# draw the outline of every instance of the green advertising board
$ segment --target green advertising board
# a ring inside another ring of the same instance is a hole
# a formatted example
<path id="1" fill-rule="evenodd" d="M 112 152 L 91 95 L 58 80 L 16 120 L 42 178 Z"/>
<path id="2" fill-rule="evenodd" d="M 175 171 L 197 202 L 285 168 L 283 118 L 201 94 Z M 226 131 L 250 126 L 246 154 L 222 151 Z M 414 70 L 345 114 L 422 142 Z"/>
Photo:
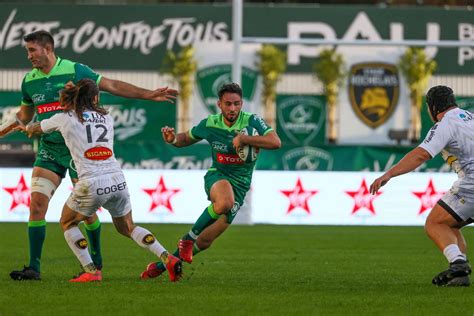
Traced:
<path id="1" fill-rule="evenodd" d="M 102 94 L 101 101 L 109 110 L 115 121 L 115 155 L 124 168 L 155 169 L 206 169 L 212 164 L 209 144 L 203 142 L 184 148 L 177 148 L 164 143 L 160 130 L 163 125 L 175 126 L 176 110 L 175 105 L 138 100 L 133 100 Z M 308 141 L 302 130 L 313 131 L 315 126 L 301 127 L 297 124 L 306 122 L 302 119 L 296 121 L 297 125 L 289 125 L 294 129 L 291 137 L 281 131 L 281 124 L 278 125 L 277 130 L 284 143 L 281 149 L 272 151 L 262 150 L 259 155 L 256 168 L 262 170 L 309 170 L 332 171 L 385 171 L 401 159 L 414 146 L 347 146 L 325 145 L 323 139 L 324 123 L 319 131 Z M 320 96 L 307 96 L 301 99 L 288 95 L 279 95 L 277 104 L 288 104 L 293 109 L 304 103 L 304 109 L 296 111 L 298 115 L 294 114 L 297 118 L 309 116 L 312 121 L 319 121 L 318 115 L 324 115 L 324 98 Z M 16 113 L 21 94 L 17 92 L 0 92 L 0 119 Z M 420 166 L 420 171 L 449 171 L 447 167 L 439 156 Z M 0 142 L 32 142 L 24 134 L 14 133 L 0 140 Z M 429 119 L 428 114 L 423 110 L 423 121 L 422 138 L 433 124 Z M 458 98 L 457 102 L 464 108 L 474 107 L 474 98 Z M 291 112 L 284 108 L 285 117 L 292 117 Z M 311 109 L 316 112 L 309 115 Z"/>
<path id="2" fill-rule="evenodd" d="M 231 4 L 153 5 L 143 6 L 125 5 L 107 6 L 75 5 L 73 15 L 69 5 L 0 4 L 0 68 L 29 68 L 22 42 L 22 36 L 36 29 L 46 29 L 54 35 L 58 54 L 66 58 L 79 61 L 95 69 L 158 70 L 167 48 L 177 50 L 182 47 L 199 43 L 230 43 L 232 39 L 232 8 Z M 404 39 L 438 41 L 443 40 L 460 41 L 471 41 L 474 37 L 473 12 L 464 8 L 406 7 L 347 6 L 298 5 L 274 5 L 244 4 L 243 35 L 247 37 L 274 37 L 295 39 L 304 38 L 318 38 L 351 40 L 364 39 L 372 41 Z M 429 47 L 428 51 L 438 63 L 437 74 L 472 74 L 474 67 L 474 47 L 446 48 Z M 316 56 L 316 47 L 291 43 L 286 49 L 289 73 L 300 72 L 310 73 Z"/>

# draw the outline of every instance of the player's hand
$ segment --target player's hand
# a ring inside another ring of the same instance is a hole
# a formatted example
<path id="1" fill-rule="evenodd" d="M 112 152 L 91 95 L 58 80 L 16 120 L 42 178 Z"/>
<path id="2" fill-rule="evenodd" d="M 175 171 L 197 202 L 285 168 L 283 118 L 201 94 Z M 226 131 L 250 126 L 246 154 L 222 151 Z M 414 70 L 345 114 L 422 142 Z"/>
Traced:
<path id="1" fill-rule="evenodd" d="M 391 177 L 389 174 L 385 173 L 385 174 L 375 180 L 374 181 L 370 186 L 370 193 L 373 195 L 375 195 L 381 187 L 385 185 L 391 178 Z"/>
<path id="2" fill-rule="evenodd" d="M 164 141 L 170 144 L 174 141 L 176 137 L 174 128 L 166 126 L 164 128 L 163 126 L 161 130 Z"/>
<path id="3" fill-rule="evenodd" d="M 174 102 L 178 94 L 178 91 L 174 89 L 171 89 L 167 87 L 162 87 L 164 88 L 159 88 L 155 90 L 151 91 L 151 92 L 147 99 L 154 101 L 166 101 L 171 103 L 175 103 Z"/>
<path id="4" fill-rule="evenodd" d="M 74 87 L 75 85 L 72 81 L 68 81 L 64 86 L 65 89 L 70 89 Z"/>
<path id="5" fill-rule="evenodd" d="M 233 146 L 235 149 L 240 148 L 245 145 L 242 138 L 245 136 L 239 133 L 237 131 L 234 137 L 232 142 Z"/>

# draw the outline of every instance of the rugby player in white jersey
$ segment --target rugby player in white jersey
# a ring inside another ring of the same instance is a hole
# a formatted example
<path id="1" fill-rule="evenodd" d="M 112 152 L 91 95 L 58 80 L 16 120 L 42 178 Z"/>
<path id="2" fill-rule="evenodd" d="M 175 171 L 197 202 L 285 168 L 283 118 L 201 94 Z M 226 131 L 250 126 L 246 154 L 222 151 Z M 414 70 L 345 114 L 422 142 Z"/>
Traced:
<path id="1" fill-rule="evenodd" d="M 470 112 L 457 107 L 452 89 L 446 86 L 434 86 L 427 92 L 426 101 L 431 118 L 435 123 L 422 143 L 411 151 L 394 166 L 370 185 L 370 192 L 374 194 L 393 177 L 413 171 L 423 163 L 440 153 L 458 174 L 459 179 L 454 183 L 449 191 L 434 206 L 426 220 L 425 227 L 426 233 L 443 253 L 449 262 L 449 268 L 434 277 L 432 283 L 438 286 L 470 286 L 469 276 L 471 269 L 466 256 L 466 242 L 460 229 L 474 221 L 474 114 Z"/>
<path id="2" fill-rule="evenodd" d="M 141 247 L 146 248 L 159 257 L 166 267 L 171 281 L 176 281 L 181 277 L 182 271 L 181 261 L 167 252 L 150 231 L 134 224 L 132 219 L 130 199 L 126 181 L 119 164 L 113 154 L 113 140 L 114 136 L 113 119 L 104 108 L 99 106 L 99 89 L 95 82 L 89 79 L 82 79 L 75 85 L 69 83 L 60 95 L 60 101 L 64 111 L 42 121 L 27 125 L 26 131 L 29 136 L 56 131 L 61 133 L 70 152 L 77 169 L 79 179 L 63 208 L 60 222 L 66 241 L 73 252 L 79 260 L 84 271 L 78 276 L 69 281 L 74 282 L 88 282 L 101 280 L 100 274 L 93 262 L 89 253 L 86 240 L 78 227 L 80 222 L 94 215 L 98 208 L 105 207 L 110 213 L 117 231 L 123 235 L 131 238 Z"/>

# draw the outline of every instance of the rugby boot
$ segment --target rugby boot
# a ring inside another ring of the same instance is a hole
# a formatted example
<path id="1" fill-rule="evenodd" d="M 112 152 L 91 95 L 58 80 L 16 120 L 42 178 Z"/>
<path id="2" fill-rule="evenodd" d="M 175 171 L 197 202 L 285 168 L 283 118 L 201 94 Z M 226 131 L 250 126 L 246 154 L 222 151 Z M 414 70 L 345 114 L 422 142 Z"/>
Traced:
<path id="1" fill-rule="evenodd" d="M 463 277 L 458 277 L 453 279 L 446 284 L 447 287 L 458 287 L 463 286 L 465 287 L 470 286 L 470 280 L 469 276 L 465 276 Z"/>
<path id="2" fill-rule="evenodd" d="M 101 270 L 96 270 L 96 272 L 94 273 L 85 272 L 84 270 L 77 275 L 68 281 L 71 282 L 89 282 L 102 281 L 102 274 Z"/>
<path id="3" fill-rule="evenodd" d="M 40 276 L 40 272 L 38 272 L 35 270 L 29 267 L 24 266 L 23 270 L 17 270 L 13 271 L 10 273 L 10 277 L 14 280 L 20 281 L 25 280 L 41 280 Z"/>
<path id="4" fill-rule="evenodd" d="M 432 283 L 438 286 L 446 286 L 451 281 L 457 278 L 468 276 L 471 272 L 471 268 L 468 262 L 462 259 L 458 259 L 450 264 L 448 269 L 440 273 L 432 279 Z"/>
<path id="5" fill-rule="evenodd" d="M 193 249 L 194 241 L 192 240 L 180 240 L 178 244 L 179 253 L 179 257 L 184 261 L 188 263 L 192 263 L 193 255 Z"/>
<path id="6" fill-rule="evenodd" d="M 166 265 L 165 265 L 169 275 L 169 278 L 171 282 L 175 282 L 179 280 L 182 276 L 183 271 L 182 270 L 182 261 L 178 258 L 172 255 L 168 255 L 168 261 Z"/>
<path id="7" fill-rule="evenodd" d="M 141 273 L 141 279 L 146 279 L 155 278 L 159 276 L 164 272 L 167 270 L 158 269 L 157 264 L 156 262 L 153 262 L 149 264 L 148 265 L 145 271 Z"/>

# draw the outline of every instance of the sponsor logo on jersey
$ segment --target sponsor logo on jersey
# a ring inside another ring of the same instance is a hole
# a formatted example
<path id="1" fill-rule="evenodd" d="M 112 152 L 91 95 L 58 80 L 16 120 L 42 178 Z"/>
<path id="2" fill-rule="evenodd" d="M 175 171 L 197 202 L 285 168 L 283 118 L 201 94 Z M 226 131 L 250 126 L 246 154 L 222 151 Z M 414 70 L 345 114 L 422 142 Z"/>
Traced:
<path id="1" fill-rule="evenodd" d="M 355 113 L 365 124 L 374 129 L 386 122 L 393 112 L 398 102 L 400 83 L 397 67 L 395 65 L 384 63 L 359 63 L 352 66 L 350 71 L 348 83 L 349 98 L 353 109 Z"/>
<path id="2" fill-rule="evenodd" d="M 86 249 L 88 245 L 86 239 L 83 238 L 75 242 L 75 245 L 80 249 Z"/>
<path id="3" fill-rule="evenodd" d="M 153 235 L 151 234 L 147 234 L 142 240 L 142 242 L 146 245 L 150 245 L 154 243 L 155 241 L 155 239 Z"/>
<path id="4" fill-rule="evenodd" d="M 111 193 L 119 191 L 125 190 L 127 186 L 126 182 L 122 182 L 122 183 L 116 185 L 108 186 L 110 187 L 98 188 L 96 191 L 97 195 L 102 195 Z"/>
<path id="5" fill-rule="evenodd" d="M 236 216 L 236 215 L 239 210 L 241 206 L 238 202 L 234 202 L 234 204 L 231 210 L 230 211 L 230 212 L 232 216 Z"/>
<path id="6" fill-rule="evenodd" d="M 43 94 L 35 94 L 32 96 L 32 100 L 34 104 L 37 104 L 45 101 L 45 95 Z"/>
<path id="7" fill-rule="evenodd" d="M 431 141 L 435 134 L 435 132 L 438 126 L 438 124 L 435 124 L 430 130 L 428 135 L 424 141 L 425 144 L 427 144 Z"/>
<path id="8" fill-rule="evenodd" d="M 51 102 L 53 103 L 49 103 L 37 106 L 37 113 L 40 114 L 58 111 L 63 109 L 60 104 L 59 102 Z"/>
<path id="9" fill-rule="evenodd" d="M 223 152 L 228 152 L 228 146 L 226 144 L 216 141 L 215 141 L 211 143 L 212 148 L 216 151 Z"/>
<path id="10" fill-rule="evenodd" d="M 231 154 L 227 154 L 217 153 L 217 162 L 223 164 L 242 164 L 245 162 L 237 155 Z"/>
<path id="11" fill-rule="evenodd" d="M 95 112 L 88 112 L 90 113 L 84 112 L 83 115 L 83 119 L 85 122 L 96 123 L 106 123 L 106 117 L 103 115 L 99 113 Z"/>
<path id="12" fill-rule="evenodd" d="M 112 150 L 106 147 L 100 146 L 95 147 L 91 148 L 84 152 L 84 156 L 86 159 L 93 160 L 105 160 L 111 157 L 113 154 Z"/>

